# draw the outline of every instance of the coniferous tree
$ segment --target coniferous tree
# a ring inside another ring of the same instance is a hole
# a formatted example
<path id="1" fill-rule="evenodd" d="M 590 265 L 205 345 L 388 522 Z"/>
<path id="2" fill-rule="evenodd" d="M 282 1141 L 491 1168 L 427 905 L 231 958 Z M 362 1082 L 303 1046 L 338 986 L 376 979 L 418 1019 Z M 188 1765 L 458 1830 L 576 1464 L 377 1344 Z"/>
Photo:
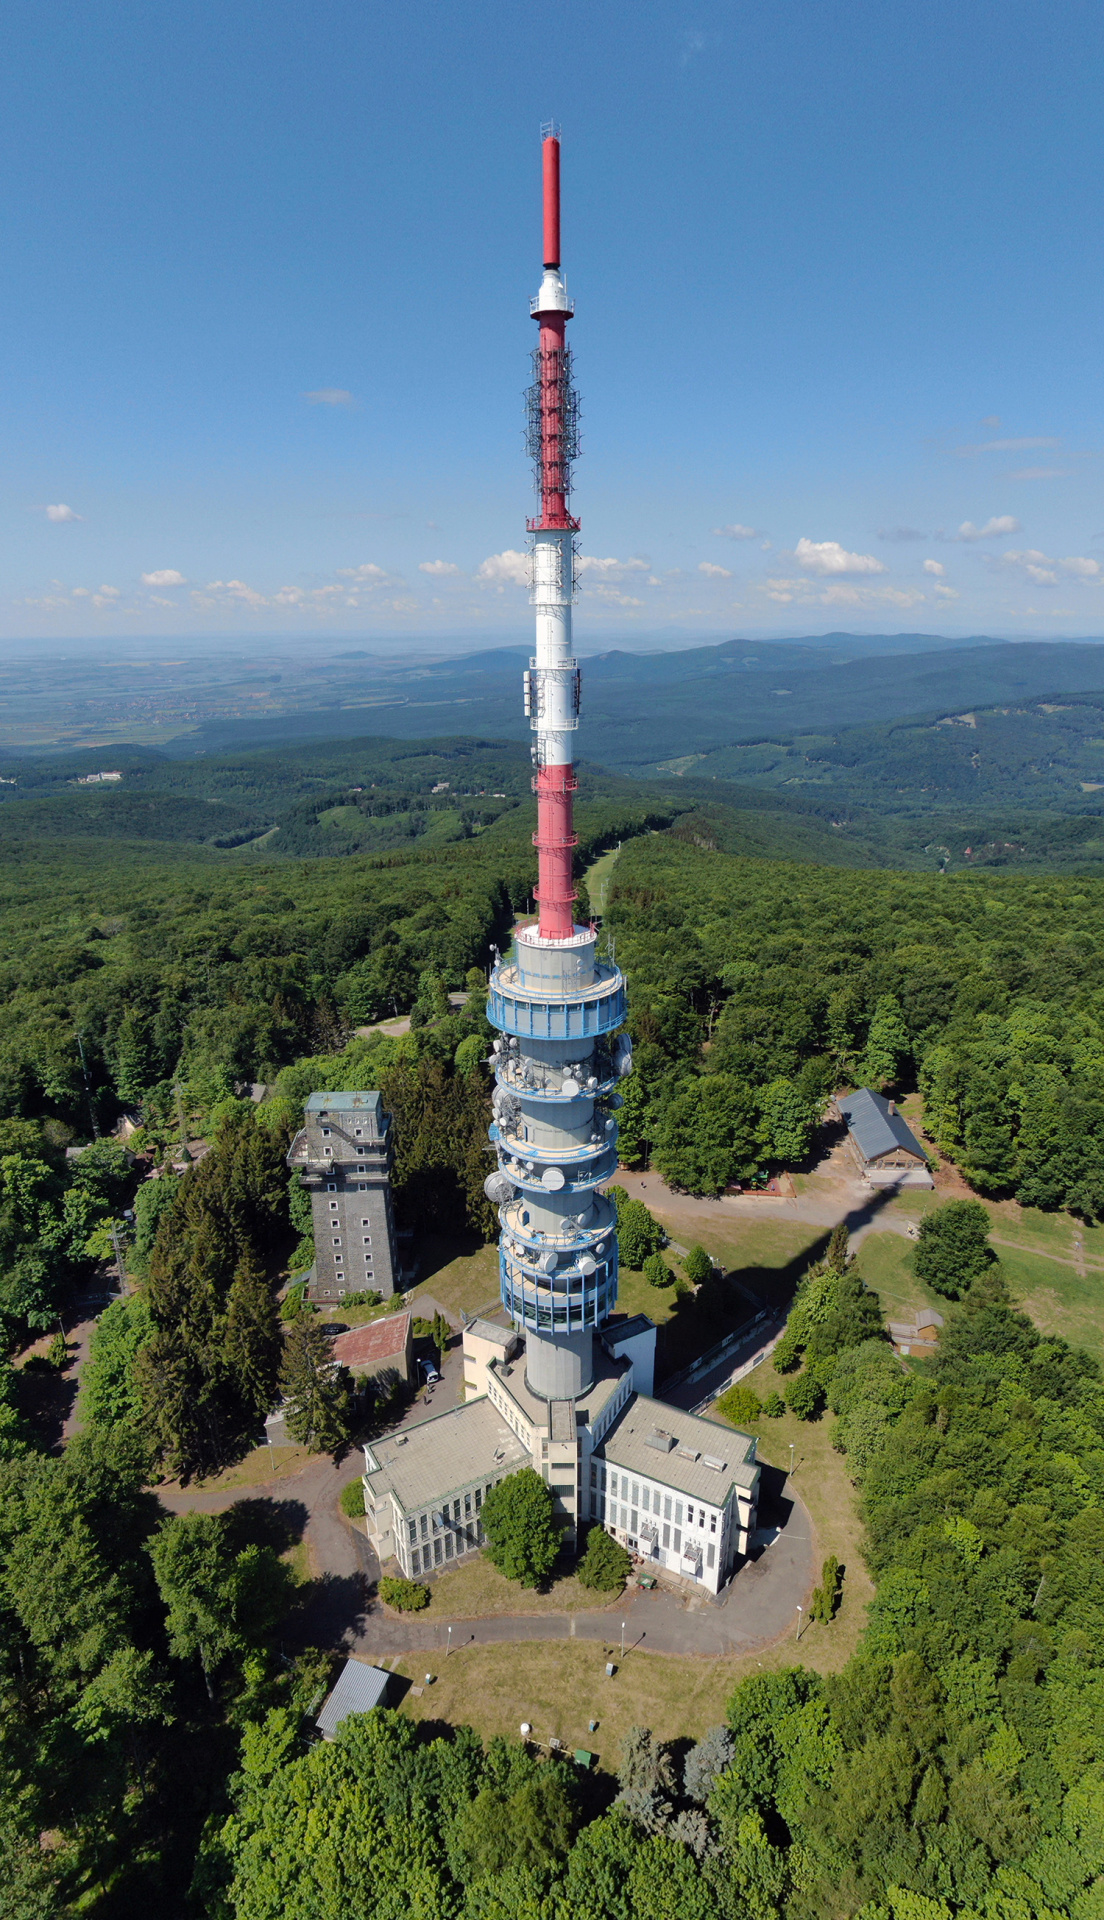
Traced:
<path id="1" fill-rule="evenodd" d="M 325 1329 L 311 1316 L 301 1315 L 291 1323 L 286 1335 L 279 1378 L 286 1398 L 285 1422 L 296 1441 L 313 1451 L 337 1453 L 348 1444 L 352 1420 L 352 1390 L 349 1372 L 334 1361 Z"/>

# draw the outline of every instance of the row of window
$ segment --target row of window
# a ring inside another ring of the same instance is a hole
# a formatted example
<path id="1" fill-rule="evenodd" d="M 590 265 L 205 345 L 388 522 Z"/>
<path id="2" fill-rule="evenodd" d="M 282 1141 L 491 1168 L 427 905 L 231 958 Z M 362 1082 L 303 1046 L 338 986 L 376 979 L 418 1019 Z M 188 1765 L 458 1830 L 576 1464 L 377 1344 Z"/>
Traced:
<path id="1" fill-rule="evenodd" d="M 684 1555 L 700 1563 L 700 1546 L 688 1537 L 684 1546 L 682 1529 L 667 1523 L 641 1526 L 639 1512 L 614 1504 L 602 1495 L 597 1504 L 596 1516 L 601 1523 L 624 1534 L 631 1548 L 649 1554 L 661 1547 L 664 1552 L 671 1551 L 680 1558 Z M 712 1540 L 705 1545 L 705 1566 L 711 1570 L 715 1568 L 717 1543 Z M 638 1534 L 643 1534 L 643 1539 L 636 1538 Z"/>
<path id="2" fill-rule="evenodd" d="M 625 1473 L 606 1469 L 605 1464 L 592 1461 L 590 1475 L 591 1489 L 596 1490 L 601 1485 L 602 1490 L 642 1511 L 682 1525 L 692 1526 L 697 1511 L 697 1525 L 703 1530 L 708 1522 L 710 1532 L 715 1535 L 718 1527 L 718 1512 L 696 1507 L 693 1501 L 685 1502 L 659 1488 L 631 1478 Z"/>

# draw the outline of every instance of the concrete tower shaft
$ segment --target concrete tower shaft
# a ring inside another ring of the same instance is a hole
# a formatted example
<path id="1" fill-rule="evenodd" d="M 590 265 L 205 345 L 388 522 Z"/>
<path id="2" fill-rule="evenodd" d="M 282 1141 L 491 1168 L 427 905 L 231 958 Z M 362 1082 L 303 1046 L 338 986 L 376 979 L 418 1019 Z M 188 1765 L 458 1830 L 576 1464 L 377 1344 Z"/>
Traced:
<path id="1" fill-rule="evenodd" d="M 625 982 L 615 964 L 596 958 L 596 930 L 573 923 L 573 738 L 579 715 L 579 673 L 572 651 L 575 522 L 567 510 L 579 415 L 564 332 L 572 311 L 560 268 L 560 142 L 555 128 L 543 129 L 544 277 L 531 309 L 541 329 L 528 396 L 528 441 L 542 510 L 529 524 L 536 648 L 525 677 L 525 707 L 535 735 L 539 923 L 517 928 L 513 951 L 492 970 L 487 1016 L 497 1029 L 493 1138 L 499 1167 L 487 1182 L 487 1193 L 499 1205 L 501 1297 L 514 1323 L 526 1333 L 527 1377 L 533 1392 L 550 1401 L 576 1399 L 593 1379 L 593 1334 L 613 1310 L 617 1296 L 616 1211 L 599 1189 L 616 1168 L 616 1084 L 632 1063 L 628 1039 L 613 1039 L 625 1018 Z"/>

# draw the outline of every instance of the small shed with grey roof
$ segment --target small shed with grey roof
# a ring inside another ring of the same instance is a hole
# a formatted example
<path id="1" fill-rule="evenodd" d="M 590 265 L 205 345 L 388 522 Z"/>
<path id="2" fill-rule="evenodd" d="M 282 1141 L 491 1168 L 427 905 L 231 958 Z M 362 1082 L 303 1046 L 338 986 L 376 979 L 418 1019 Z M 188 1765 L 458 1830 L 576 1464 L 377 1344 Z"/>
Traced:
<path id="1" fill-rule="evenodd" d="M 385 1705 L 391 1676 L 385 1670 L 351 1657 L 346 1663 L 316 1722 L 317 1726 L 325 1738 L 332 1739 L 340 1723 L 351 1714 L 366 1712 L 378 1706 Z"/>
<path id="2" fill-rule="evenodd" d="M 930 1187 L 934 1186 L 924 1149 L 893 1102 L 870 1089 L 862 1088 L 837 1100 L 838 1112 L 848 1128 L 848 1143 L 853 1156 L 866 1179 L 875 1185 L 902 1185 Z"/>

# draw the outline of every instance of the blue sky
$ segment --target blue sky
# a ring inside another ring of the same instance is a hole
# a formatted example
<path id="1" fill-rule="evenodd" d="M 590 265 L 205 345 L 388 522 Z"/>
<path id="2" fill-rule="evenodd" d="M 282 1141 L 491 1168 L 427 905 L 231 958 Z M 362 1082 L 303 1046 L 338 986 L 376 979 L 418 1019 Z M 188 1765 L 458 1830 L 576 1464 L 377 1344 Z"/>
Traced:
<path id="1" fill-rule="evenodd" d="M 539 122 L 553 114 L 564 124 L 565 251 L 585 436 L 574 501 L 583 521 L 579 645 L 688 634 L 884 631 L 1104 635 L 1101 359 L 1104 15 L 1079 0 L 664 5 L 376 4 L 376 0 L 148 0 L 59 8 L 8 0 L 1 91 L 3 428 L 0 434 L 0 635 L 365 635 L 377 643 L 472 644 L 529 630 L 519 558 L 532 497 L 519 429 L 539 267 Z"/>

